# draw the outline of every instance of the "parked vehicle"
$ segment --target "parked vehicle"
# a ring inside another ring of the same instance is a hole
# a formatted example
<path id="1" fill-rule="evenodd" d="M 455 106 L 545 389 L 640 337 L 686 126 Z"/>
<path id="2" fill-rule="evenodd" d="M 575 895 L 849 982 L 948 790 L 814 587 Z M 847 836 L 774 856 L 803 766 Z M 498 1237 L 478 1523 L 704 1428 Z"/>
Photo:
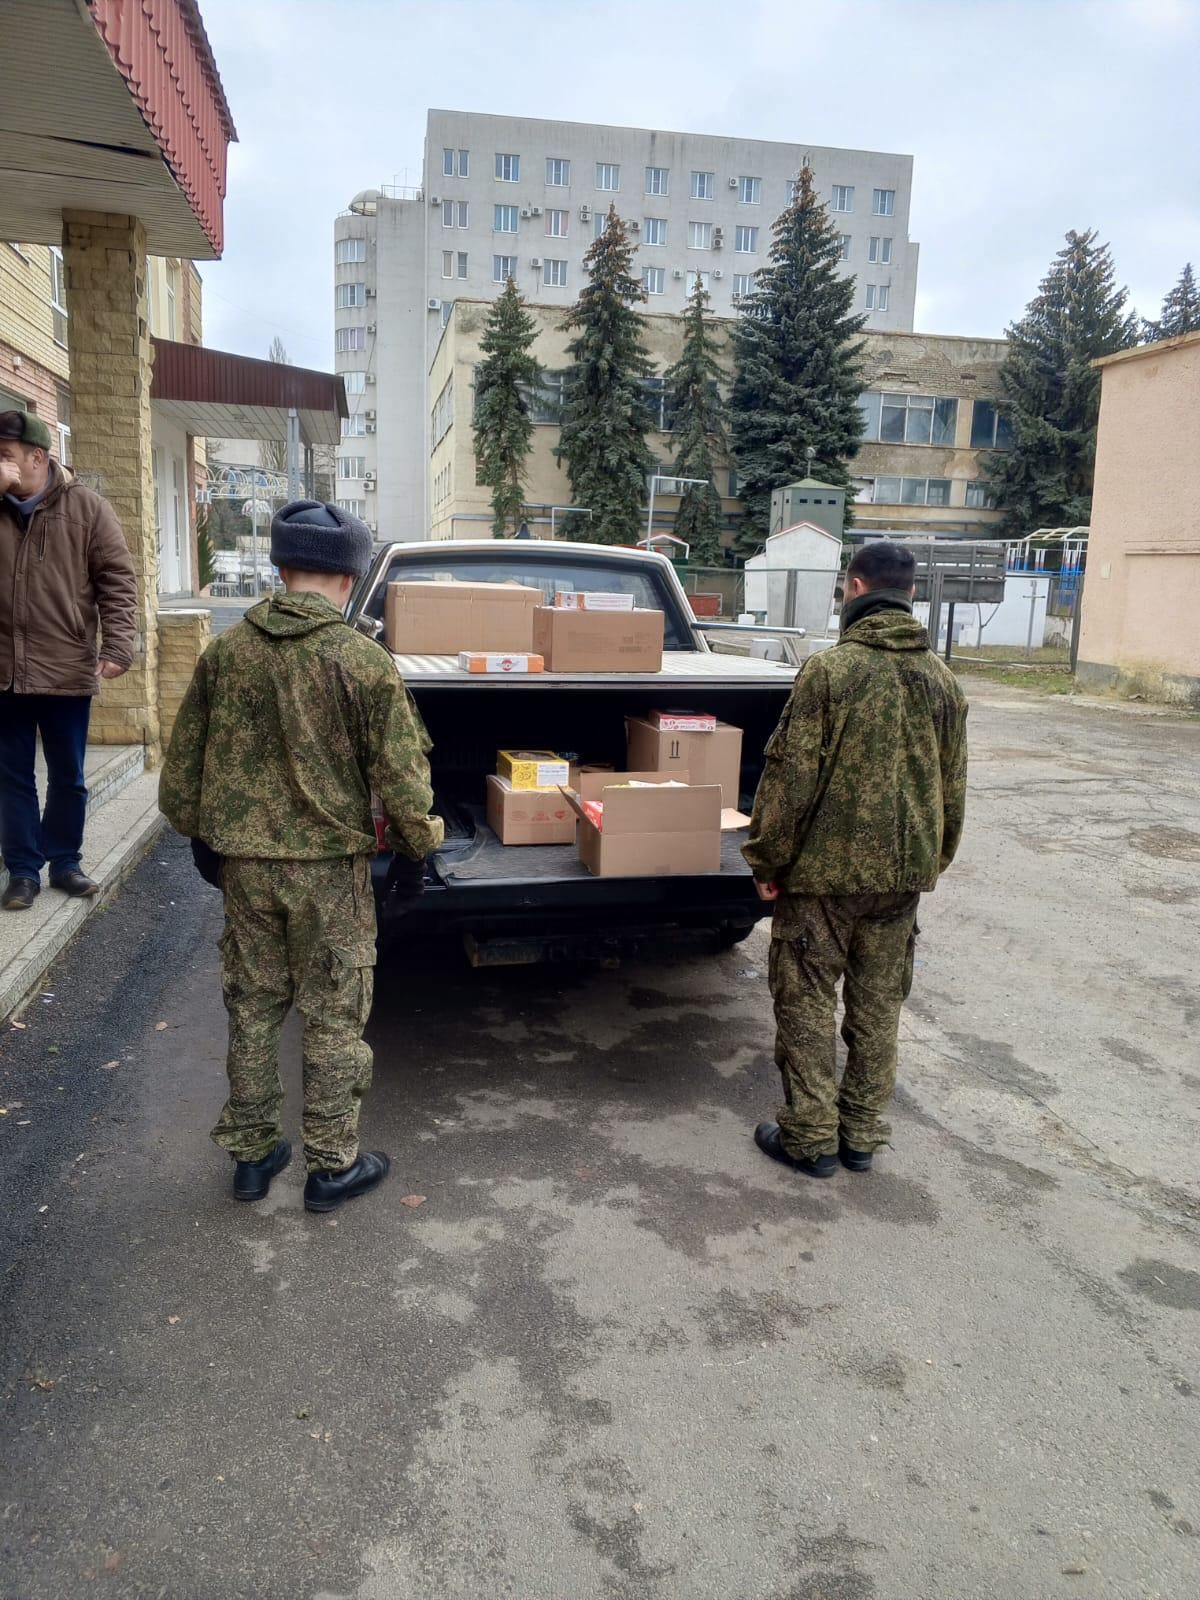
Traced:
<path id="1" fill-rule="evenodd" d="M 351 599 L 347 618 L 362 630 L 381 637 L 388 583 L 449 577 L 472 582 L 513 581 L 540 588 L 550 604 L 557 589 L 632 593 L 637 606 L 664 613 L 665 649 L 662 672 L 498 677 L 467 675 L 452 657 L 399 655 L 395 658 L 433 739 L 432 769 L 436 810 L 445 820 L 446 843 L 428 865 L 425 893 L 397 913 L 381 896 L 390 857 L 377 857 L 374 868 L 384 936 L 424 942 L 438 933 L 459 936 L 475 965 L 607 956 L 664 939 L 724 948 L 745 937 L 766 911 L 739 851 L 745 832 L 723 833 L 720 874 L 642 878 L 593 878 L 580 863 L 574 845 L 502 846 L 484 822 L 484 789 L 501 747 L 545 748 L 625 768 L 626 717 L 677 706 L 707 711 L 743 730 L 740 804 L 749 809 L 762 767 L 763 751 L 790 692 L 796 666 L 714 651 L 693 615 L 678 579 L 668 560 L 651 552 L 578 544 L 492 540 L 382 545 Z"/>

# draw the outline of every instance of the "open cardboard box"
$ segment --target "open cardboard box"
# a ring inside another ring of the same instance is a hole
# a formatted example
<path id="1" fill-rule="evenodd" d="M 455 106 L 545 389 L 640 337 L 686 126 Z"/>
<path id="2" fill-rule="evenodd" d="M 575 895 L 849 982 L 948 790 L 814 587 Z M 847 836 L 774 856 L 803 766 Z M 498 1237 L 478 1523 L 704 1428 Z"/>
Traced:
<path id="1" fill-rule="evenodd" d="M 722 787 L 724 806 L 735 810 L 739 805 L 742 746 L 742 730 L 720 721 L 711 732 L 668 731 L 659 729 L 646 719 L 631 717 L 627 719 L 627 759 L 630 767 L 651 768 L 668 777 L 678 777 L 685 772 L 696 785 L 716 783 Z"/>
<path id="2" fill-rule="evenodd" d="M 578 844 L 580 859 L 594 876 L 649 877 L 719 873 L 721 865 L 721 790 L 718 784 L 678 787 L 687 780 L 687 773 L 632 772 L 581 774 L 579 791 L 562 791 L 579 819 Z M 602 825 L 598 827 L 584 810 L 584 801 L 603 801 Z M 622 787 L 632 780 L 652 786 L 645 788 Z"/>
<path id="3" fill-rule="evenodd" d="M 542 590 L 516 584 L 421 581 L 388 583 L 385 612 L 387 646 L 393 653 L 458 655 L 463 651 L 527 654 L 533 652 L 533 614 L 543 603 Z"/>

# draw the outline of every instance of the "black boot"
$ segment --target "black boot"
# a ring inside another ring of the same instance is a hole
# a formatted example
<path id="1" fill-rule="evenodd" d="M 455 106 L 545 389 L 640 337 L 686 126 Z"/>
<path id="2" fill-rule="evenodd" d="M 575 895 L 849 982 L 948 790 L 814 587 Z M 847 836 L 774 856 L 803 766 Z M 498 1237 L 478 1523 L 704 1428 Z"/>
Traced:
<path id="1" fill-rule="evenodd" d="M 51 878 L 51 886 L 73 898 L 88 898 L 97 895 L 99 891 L 99 885 L 77 868 L 70 868 Z"/>
<path id="2" fill-rule="evenodd" d="M 0 904 L 5 910 L 14 911 L 27 910 L 31 908 L 40 892 L 40 883 L 36 880 L 23 877 L 10 877 L 0 900 Z"/>
<path id="3" fill-rule="evenodd" d="M 839 1137 L 839 1158 L 842 1165 L 850 1171 L 861 1173 L 871 1171 L 874 1152 L 857 1150 L 848 1144 L 843 1137 Z"/>
<path id="4" fill-rule="evenodd" d="M 258 1201 L 267 1196 L 272 1178 L 287 1167 L 291 1158 L 291 1143 L 283 1137 L 269 1154 L 255 1162 L 238 1161 L 235 1168 L 234 1187 L 235 1198 L 240 1201 Z"/>
<path id="5" fill-rule="evenodd" d="M 348 1199 L 361 1195 L 378 1186 L 386 1177 L 390 1169 L 390 1158 L 383 1152 L 361 1152 L 356 1160 L 348 1169 L 337 1173 L 313 1172 L 308 1175 L 304 1193 L 305 1210 L 321 1213 L 336 1210 Z"/>
<path id="6" fill-rule="evenodd" d="M 775 1121 L 764 1121 L 757 1126 L 755 1132 L 755 1142 L 762 1151 L 774 1159 L 791 1168 L 814 1178 L 825 1179 L 832 1177 L 837 1172 L 838 1158 L 831 1154 L 822 1154 L 809 1158 L 794 1158 L 784 1147 L 779 1126 Z"/>

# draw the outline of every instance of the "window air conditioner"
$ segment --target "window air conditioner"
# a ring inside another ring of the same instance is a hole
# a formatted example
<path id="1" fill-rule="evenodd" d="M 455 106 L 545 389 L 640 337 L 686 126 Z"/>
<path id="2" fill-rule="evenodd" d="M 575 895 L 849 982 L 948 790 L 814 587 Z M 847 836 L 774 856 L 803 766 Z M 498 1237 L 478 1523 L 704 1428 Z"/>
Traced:
<path id="1" fill-rule="evenodd" d="M 368 479 L 364 481 L 364 492 L 369 493 L 376 491 L 376 482 L 372 479 Z"/>
<path id="2" fill-rule="evenodd" d="M 739 181 L 737 177 L 730 177 L 728 180 L 728 187 L 731 189 L 737 189 Z"/>
<path id="3" fill-rule="evenodd" d="M 579 220 L 586 223 L 591 220 L 592 213 L 592 209 L 589 205 L 585 204 L 580 206 L 579 211 Z"/>
<path id="4" fill-rule="evenodd" d="M 364 479 L 367 481 L 374 481 L 375 475 L 374 471 L 367 470 L 364 474 Z"/>
<path id="5" fill-rule="evenodd" d="M 540 269 L 542 266 L 542 260 L 539 258 L 531 258 L 529 265 L 532 269 Z"/>
<path id="6" fill-rule="evenodd" d="M 375 288 L 368 286 L 365 292 L 367 300 L 375 298 L 377 292 Z"/>
<path id="7" fill-rule="evenodd" d="M 521 218 L 525 219 L 529 219 L 532 214 L 530 207 L 523 207 L 520 211 Z"/>
<path id="8" fill-rule="evenodd" d="M 538 206 L 532 206 L 530 210 L 533 217 L 540 217 L 543 213 L 542 207 Z"/>
<path id="9" fill-rule="evenodd" d="M 430 297 L 427 302 L 427 307 L 429 311 L 439 312 L 441 308 L 441 300 L 436 297 Z"/>
<path id="10" fill-rule="evenodd" d="M 635 219 L 629 222 L 628 226 L 631 232 L 640 232 L 641 222 Z"/>
<path id="11" fill-rule="evenodd" d="M 714 269 L 712 272 L 712 278 L 719 280 L 723 278 L 723 269 Z"/>
<path id="12" fill-rule="evenodd" d="M 368 409 L 365 413 L 365 417 L 368 422 L 373 422 L 377 420 L 377 412 L 373 409 Z"/>
<path id="13" fill-rule="evenodd" d="M 439 207 L 442 203 L 441 197 L 437 196 L 431 196 L 430 203 L 432 207 Z"/>
<path id="14" fill-rule="evenodd" d="M 369 372 L 364 375 L 365 384 L 369 385 L 374 385 L 376 382 L 375 374 Z"/>
<path id="15" fill-rule="evenodd" d="M 372 323 L 367 323 L 365 329 L 366 333 L 372 335 L 376 334 L 376 324 Z"/>
<path id="16" fill-rule="evenodd" d="M 377 430 L 377 425 L 373 422 L 367 422 L 365 425 L 365 432 L 368 434 L 375 434 Z"/>
<path id="17" fill-rule="evenodd" d="M 677 280 L 681 280 L 684 275 L 683 270 L 677 268 L 673 270 L 672 277 Z"/>

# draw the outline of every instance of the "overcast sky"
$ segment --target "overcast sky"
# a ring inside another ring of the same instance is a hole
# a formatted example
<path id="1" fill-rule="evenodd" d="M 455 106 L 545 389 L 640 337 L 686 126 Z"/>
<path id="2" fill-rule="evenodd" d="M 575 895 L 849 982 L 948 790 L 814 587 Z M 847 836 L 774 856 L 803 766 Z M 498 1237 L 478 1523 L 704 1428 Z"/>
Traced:
<path id="1" fill-rule="evenodd" d="M 206 344 L 263 357 L 277 333 L 298 365 L 333 366 L 332 223 L 356 191 L 381 182 L 418 182 L 426 111 L 432 106 L 901 152 L 914 156 L 912 235 L 921 245 L 916 328 L 931 332 L 995 336 L 1022 311 L 1068 228 L 1095 227 L 1113 247 L 1119 276 L 1140 312 L 1153 315 L 1187 259 L 1200 266 L 1200 0 L 648 0 L 200 0 L 240 139 L 231 149 L 224 260 L 204 264 Z"/>

